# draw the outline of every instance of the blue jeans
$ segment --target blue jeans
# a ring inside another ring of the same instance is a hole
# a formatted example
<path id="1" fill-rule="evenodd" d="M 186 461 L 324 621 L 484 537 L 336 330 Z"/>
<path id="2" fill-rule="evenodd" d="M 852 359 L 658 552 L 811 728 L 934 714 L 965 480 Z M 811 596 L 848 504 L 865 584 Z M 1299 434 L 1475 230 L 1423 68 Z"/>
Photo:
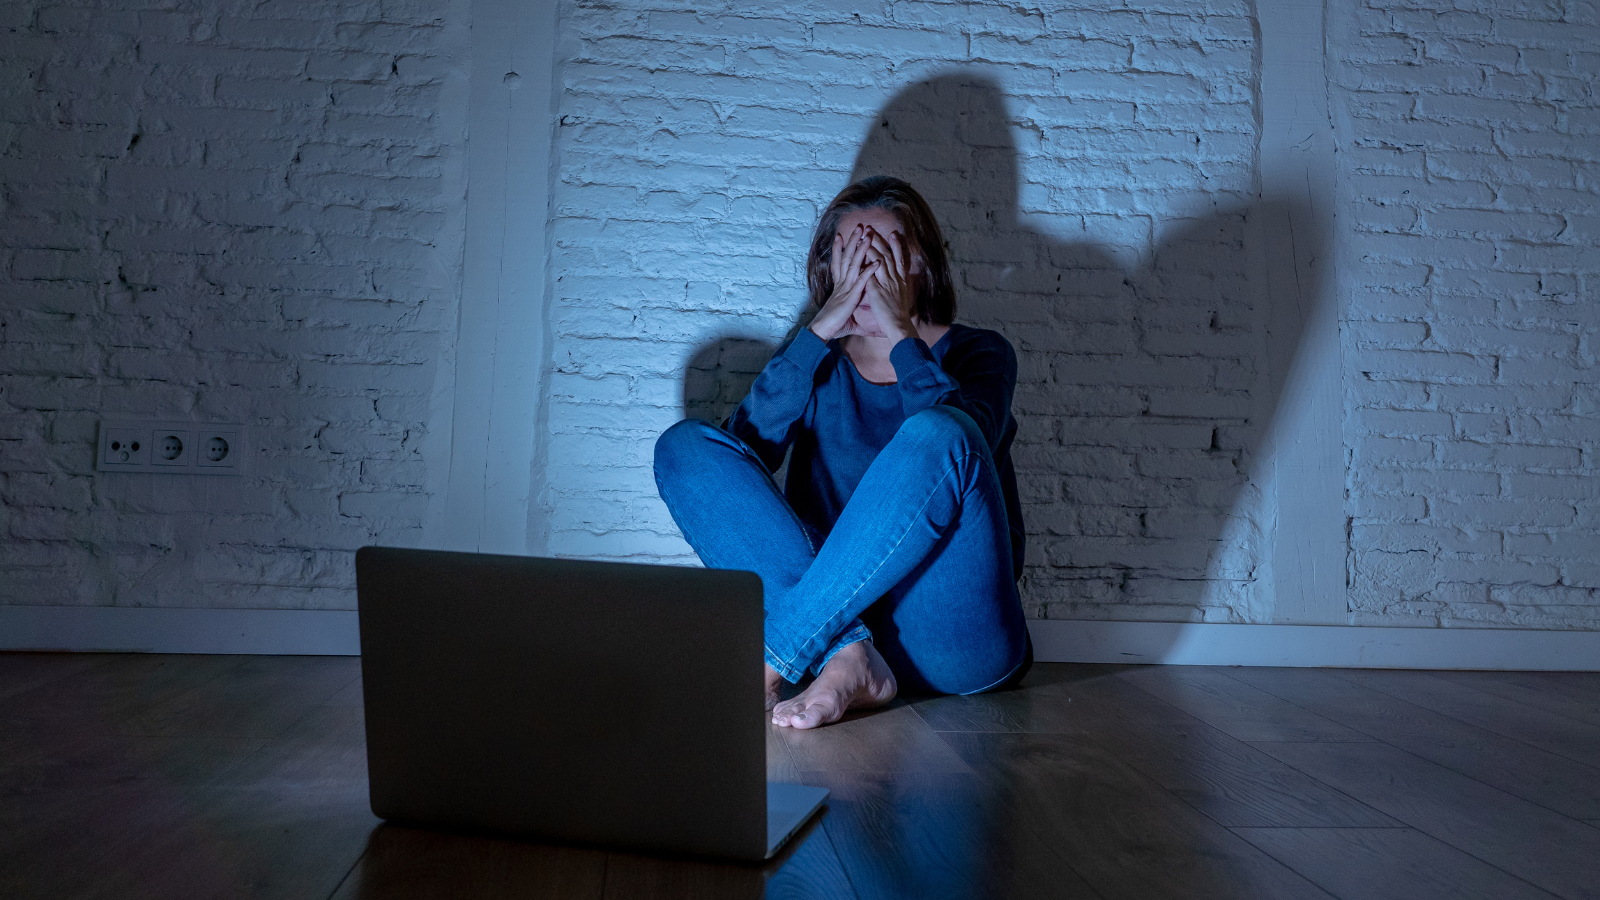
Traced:
<path id="1" fill-rule="evenodd" d="M 870 466 L 820 549 L 756 454 L 736 436 L 701 420 L 684 420 L 662 433 L 655 446 L 655 477 L 660 494 L 684 536 L 706 566 L 754 571 L 765 584 L 765 661 L 791 683 L 818 671 L 844 645 L 870 638 L 905 690 L 965 694 L 998 688 L 1019 679 L 1032 655 L 1012 570 L 1008 521 L 991 453 L 979 429 L 963 411 L 937 405 L 908 418 Z"/>

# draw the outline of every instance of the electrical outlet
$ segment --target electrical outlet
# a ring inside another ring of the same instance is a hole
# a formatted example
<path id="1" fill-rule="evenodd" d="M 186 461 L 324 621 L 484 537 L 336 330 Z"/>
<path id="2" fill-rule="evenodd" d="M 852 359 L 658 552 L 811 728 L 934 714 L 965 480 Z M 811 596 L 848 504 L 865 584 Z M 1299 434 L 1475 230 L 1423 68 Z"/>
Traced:
<path id="1" fill-rule="evenodd" d="M 103 466 L 121 469 L 142 469 L 149 455 L 150 430 L 134 426 L 108 426 L 102 426 L 101 437 L 101 451 L 100 458 Z"/>
<path id="2" fill-rule="evenodd" d="M 194 455 L 189 431 L 176 429 L 153 429 L 150 447 L 150 463 L 155 466 L 189 466 Z"/>
<path id="3" fill-rule="evenodd" d="M 197 430 L 197 456 L 196 463 L 199 467 L 236 469 L 240 459 L 238 431 L 213 428 Z"/>
<path id="4" fill-rule="evenodd" d="M 104 472 L 156 472 L 168 474 L 211 475 L 239 475 L 245 458 L 244 447 L 248 432 L 239 424 L 147 421 L 125 421 L 101 423 L 97 469 Z"/>

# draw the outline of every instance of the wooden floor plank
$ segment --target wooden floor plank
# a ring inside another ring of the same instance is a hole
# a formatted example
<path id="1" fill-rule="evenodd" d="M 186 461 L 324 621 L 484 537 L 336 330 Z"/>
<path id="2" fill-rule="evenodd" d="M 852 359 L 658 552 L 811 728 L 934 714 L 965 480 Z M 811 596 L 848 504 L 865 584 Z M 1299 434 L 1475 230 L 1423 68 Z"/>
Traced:
<path id="1" fill-rule="evenodd" d="M 781 744 L 793 769 L 769 774 L 769 778 L 823 787 L 831 790 L 822 824 L 833 853 L 829 865 L 838 864 L 859 897 L 901 896 L 899 889 L 922 884 L 943 868 L 940 860 L 922 855 L 910 860 L 893 851 L 861 853 L 860 835 L 897 834 L 907 828 L 928 836 L 915 850 L 942 847 L 940 859 L 960 860 L 969 845 L 949 845 L 950 823 L 934 814 L 949 808 L 940 788 L 929 786 L 955 784 L 972 774 L 965 763 L 903 699 L 884 708 L 855 714 L 834 725 L 814 730 L 774 728 L 771 733 Z M 922 811 L 923 818 L 909 824 L 896 818 L 909 804 Z M 903 790 L 914 800 L 896 803 Z"/>
<path id="2" fill-rule="evenodd" d="M 172 736 L 124 736 L 87 726 L 75 720 L 13 720 L 4 723 L 8 734 L 27 747 L 28 753 L 0 756 L 0 795 L 12 802 L 48 803 L 51 791 L 81 787 L 138 787 L 149 785 L 152 790 L 189 790 L 211 783 L 264 745 L 264 740 L 252 739 Z"/>
<path id="3" fill-rule="evenodd" d="M 1528 706 L 1600 726 L 1600 678 L 1595 678 L 1599 673 L 1496 672 L 1441 672 L 1432 673 L 1437 677 L 1503 697 Z"/>
<path id="4" fill-rule="evenodd" d="M 665 900 L 757 900 L 765 895 L 766 885 L 764 870 L 755 866 L 695 860 L 666 860 L 611 853 L 607 858 L 603 896 L 609 900 L 632 900 L 639 897 L 658 898 Z M 803 896 L 826 896 L 806 892 Z"/>
<path id="5" fill-rule="evenodd" d="M 1229 677 L 1223 669 L 1194 666 L 1149 666 L 1122 672 L 1120 677 L 1233 737 L 1245 741 L 1368 741 L 1372 738 Z"/>
<path id="6" fill-rule="evenodd" d="M 821 771 L 860 774 L 925 774 L 970 772 L 966 765 L 904 700 L 898 698 L 887 707 L 862 713 L 850 713 L 842 721 L 821 729 L 801 730 L 781 727 L 778 731 L 795 766 L 802 771 Z"/>
<path id="7" fill-rule="evenodd" d="M 0 701 L 0 842 L 0 897 L 78 897 L 94 895 L 124 864 L 119 850 L 153 835 L 183 830 L 190 824 L 192 798 L 266 745 L 266 740 L 174 734 L 151 736 L 124 733 L 129 718 L 152 705 L 194 689 L 239 660 L 208 657 L 107 656 L 95 667 Z M 128 897 L 144 896 L 144 887 L 132 885 Z"/>
<path id="8" fill-rule="evenodd" d="M 992 897 L 1095 900 L 1099 897 L 1025 819 L 973 773 L 879 775 L 829 772 L 805 772 L 806 781 L 831 790 L 824 827 L 858 897 L 867 900 Z"/>
<path id="9" fill-rule="evenodd" d="M 764 867 L 764 891 L 760 896 L 781 897 L 853 900 L 858 897 L 824 824 L 833 809 L 826 803 L 822 810 L 811 818 L 781 850 L 777 857 Z"/>
<path id="10" fill-rule="evenodd" d="M 802 783 L 799 769 L 796 765 L 785 741 L 784 729 L 769 723 L 767 725 L 766 740 L 767 762 L 767 780 L 771 782 L 795 784 Z"/>
<path id="11" fill-rule="evenodd" d="M 106 655 L 101 664 L 0 701 L 0 724 L 10 719 L 69 721 L 104 734 L 151 734 L 139 721 L 153 710 L 196 692 L 226 672 L 243 664 L 246 659 L 234 656 Z M 20 729 L 0 727 L 0 758 L 11 758 L 5 735 Z"/>
<path id="12" fill-rule="evenodd" d="M 1000 812 L 992 817 L 1012 823 L 1025 823 L 1100 895 L 1110 900 L 1152 898 L 1324 898 L 1329 895 L 1129 767 L 1090 739 L 1064 734 L 943 733 L 982 778 L 979 801 Z"/>
<path id="13" fill-rule="evenodd" d="M 1351 682 L 1330 670 L 1306 669 L 1237 669 L 1233 675 L 1300 706 L 1502 790 L 1578 819 L 1600 815 L 1600 770 Z"/>
<path id="14" fill-rule="evenodd" d="M 1347 673 L 1039 664 L 1018 690 L 967 698 L 910 698 L 819 731 L 768 730 L 769 777 L 829 787 L 830 802 L 776 861 L 750 866 L 379 827 L 367 807 L 359 660 L 98 655 L 86 666 L 48 654 L 0 654 L 0 672 L 26 687 L 0 697 L 0 897 L 259 898 L 502 896 L 621 897 L 1237 897 L 1538 896 L 1591 897 L 1600 844 L 1600 808 L 1590 803 L 1596 767 L 1588 765 L 1590 683 L 1558 673 Z M 1299 736 L 1304 742 L 1240 741 L 1239 735 Z"/>
<path id="15" fill-rule="evenodd" d="M 211 783 L 185 796 L 183 822 L 158 832 L 128 835 L 132 839 L 114 848 L 104 874 L 84 897 L 231 897 L 270 900 L 329 896 L 351 870 L 378 821 L 367 806 L 365 752 L 360 709 L 320 706 Z"/>
<path id="16" fill-rule="evenodd" d="M 1457 674 L 1468 675 L 1483 675 L 1540 687 L 1560 686 L 1562 692 L 1574 696 L 1586 696 L 1600 702 L 1600 671 L 1515 671 L 1503 672 L 1492 671 L 1488 672 L 1463 672 Z"/>
<path id="17" fill-rule="evenodd" d="M 128 771 L 128 783 L 48 778 L 33 780 L 29 769 L 8 769 L 0 779 L 0 896 L 12 900 L 91 896 L 120 870 L 119 850 L 142 836 L 167 833 L 188 827 L 191 818 L 187 802 L 191 787 Z M 152 895 L 138 887 L 129 895 L 135 897 Z"/>
<path id="18" fill-rule="evenodd" d="M 774 896 L 825 896 L 854 897 L 848 878 L 830 839 L 820 823 L 832 810 L 826 802 L 824 806 L 780 852 L 775 865 L 769 864 L 764 877 L 765 890 Z M 811 784 L 797 766 L 786 741 L 790 729 L 769 724 L 767 728 L 767 778 L 770 783 Z"/>
<path id="19" fill-rule="evenodd" d="M 1086 736 L 1221 824 L 1232 826 L 1393 826 L 1394 820 L 1320 783 L 1108 672 L 1095 677 L 1062 681 L 995 694 L 921 699 L 912 705 L 936 730 L 1038 733 L 1074 733 Z"/>
<path id="20" fill-rule="evenodd" d="M 277 734 L 316 707 L 337 696 L 359 676 L 359 657 L 246 657 L 206 685 L 205 691 L 192 691 L 155 706 L 135 718 L 129 725 L 130 732 L 150 734 L 176 733 L 247 737 Z"/>
<path id="21" fill-rule="evenodd" d="M 1234 832 L 1342 900 L 1553 900 L 1556 896 L 1413 829 L 1275 828 L 1243 828 Z"/>
<path id="22" fill-rule="evenodd" d="M 1417 830 L 1548 891 L 1573 900 L 1600 899 L 1600 879 L 1595 878 L 1600 852 L 1600 830 L 1387 744 L 1263 743 L 1256 745 L 1277 758 L 1365 802 Z"/>
<path id="23" fill-rule="evenodd" d="M 1051 733 L 1088 734 L 1080 714 L 1071 706 L 1081 691 L 1114 680 L 1115 675 L 1130 666 L 1036 663 L 1018 687 L 1003 691 L 966 697 L 923 696 L 906 698 L 917 713 L 936 731 Z"/>
<path id="24" fill-rule="evenodd" d="M 540 844 L 472 835 L 458 835 L 382 824 L 371 831 L 363 855 L 333 896 L 333 900 L 532 900 L 600 900 L 605 877 L 607 852 L 598 849 Z"/>
<path id="25" fill-rule="evenodd" d="M 12 652 L 0 652 L 0 700 L 79 673 L 114 660 L 116 656 L 109 654 L 53 653 Z"/>
<path id="26" fill-rule="evenodd" d="M 147 773 L 147 767 L 165 759 L 175 748 L 175 740 L 159 740 L 130 733 L 128 725 L 149 708 L 196 689 L 239 660 L 214 657 L 109 656 L 103 664 L 0 701 L 0 769 L 29 766 L 37 772 L 56 770 L 61 777 L 107 784 Z M 195 744 L 196 751 L 231 748 L 236 762 L 240 751 L 259 747 L 259 738 Z M 187 785 L 199 776 L 175 770 Z M 177 769 L 182 771 L 187 763 L 178 758 Z M 205 770 L 214 776 L 215 766 Z"/>
<path id="27" fill-rule="evenodd" d="M 363 692 L 363 683 L 358 669 L 355 678 L 337 693 L 323 701 L 323 705 L 336 706 L 363 706 L 364 701 Z"/>
<path id="28" fill-rule="evenodd" d="M 775 858 L 761 865 L 713 860 L 621 853 L 607 854 L 603 895 L 612 900 L 632 900 L 640 897 L 667 900 L 750 900 L 769 896 L 810 900 L 850 900 L 856 896 L 822 824 L 824 815 L 812 819 L 790 840 Z"/>
<path id="29" fill-rule="evenodd" d="M 375 821 L 365 806 L 365 754 L 359 707 L 308 707 L 307 700 L 336 691 L 346 678 L 268 680 L 292 694 L 261 706 L 265 722 L 284 721 L 283 710 L 297 708 L 300 723 L 293 727 L 216 728 L 215 721 L 177 719 L 155 734 L 146 725 L 159 709 L 181 706 L 203 710 L 217 699 L 200 700 L 221 681 L 220 696 L 250 696 L 230 674 L 249 668 L 250 660 L 209 657 L 128 657 L 104 668 L 116 683 L 98 686 L 60 683 L 51 703 L 26 706 L 23 711 L 36 714 L 29 735 L 55 765 L 68 766 L 55 780 L 71 782 L 47 796 L 0 806 L 0 817 L 20 812 L 33 830 L 55 831 L 48 854 L 60 871 L 23 874 L 29 885 L 53 884 L 56 895 L 80 897 L 326 897 L 350 868 Z M 60 714 L 60 702 L 81 703 L 82 715 Z M 39 766 L 7 769 L 9 777 L 28 776 Z M 25 848 L 8 841 L 21 859 L 30 857 Z M 324 668 L 301 664 L 302 676 Z M 59 819 L 50 810 L 66 806 Z"/>
<path id="30" fill-rule="evenodd" d="M 1397 670 L 1337 670 L 1337 674 L 1350 681 L 1496 733 L 1594 767 L 1600 767 L 1600 724 L 1592 724 L 1532 707 L 1462 683 L 1436 677 L 1429 672 Z"/>

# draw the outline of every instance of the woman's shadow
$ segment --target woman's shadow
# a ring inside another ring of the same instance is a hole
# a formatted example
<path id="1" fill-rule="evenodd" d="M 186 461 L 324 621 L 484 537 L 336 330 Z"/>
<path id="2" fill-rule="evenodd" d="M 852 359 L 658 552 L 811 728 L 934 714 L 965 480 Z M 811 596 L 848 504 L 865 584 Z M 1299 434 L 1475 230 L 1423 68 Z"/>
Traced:
<path id="1" fill-rule="evenodd" d="M 1020 428 L 1013 452 L 1030 540 L 1022 592 L 1029 616 L 1164 621 L 1251 619 L 1256 562 L 1265 553 L 1257 517 L 1236 511 L 1261 499 L 1249 472 L 1278 391 L 1266 359 L 1265 310 L 1244 246 L 1249 207 L 1215 208 L 1167 227 L 1157 241 L 1095 241 L 1095 227 L 1068 208 L 1049 213 L 1057 232 L 1080 229 L 1083 240 L 1066 240 L 1031 228 L 1020 206 L 1019 153 L 1004 94 L 997 83 L 982 74 L 954 72 L 906 87 L 880 111 L 860 149 L 849 180 L 885 173 L 906 179 L 928 199 L 944 230 L 957 287 L 958 321 L 1002 332 L 1018 351 L 1020 374 L 1013 407 Z M 777 345 L 750 335 L 725 334 L 705 344 L 692 357 L 683 381 L 684 415 L 721 422 L 742 399 Z M 790 336 L 809 319 L 810 310 L 798 311 Z"/>

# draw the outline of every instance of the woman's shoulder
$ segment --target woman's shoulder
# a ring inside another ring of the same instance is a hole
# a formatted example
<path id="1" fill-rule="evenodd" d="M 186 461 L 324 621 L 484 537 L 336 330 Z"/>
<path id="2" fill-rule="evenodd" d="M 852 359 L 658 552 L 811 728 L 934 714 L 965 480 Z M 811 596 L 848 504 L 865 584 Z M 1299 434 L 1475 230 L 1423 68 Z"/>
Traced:
<path id="1" fill-rule="evenodd" d="M 948 345 L 947 353 L 959 353 L 963 355 L 978 352 L 999 352 L 1009 357 L 1015 357 L 1014 349 L 1008 340 L 998 331 L 970 326 L 959 323 L 952 323 L 946 338 Z"/>

